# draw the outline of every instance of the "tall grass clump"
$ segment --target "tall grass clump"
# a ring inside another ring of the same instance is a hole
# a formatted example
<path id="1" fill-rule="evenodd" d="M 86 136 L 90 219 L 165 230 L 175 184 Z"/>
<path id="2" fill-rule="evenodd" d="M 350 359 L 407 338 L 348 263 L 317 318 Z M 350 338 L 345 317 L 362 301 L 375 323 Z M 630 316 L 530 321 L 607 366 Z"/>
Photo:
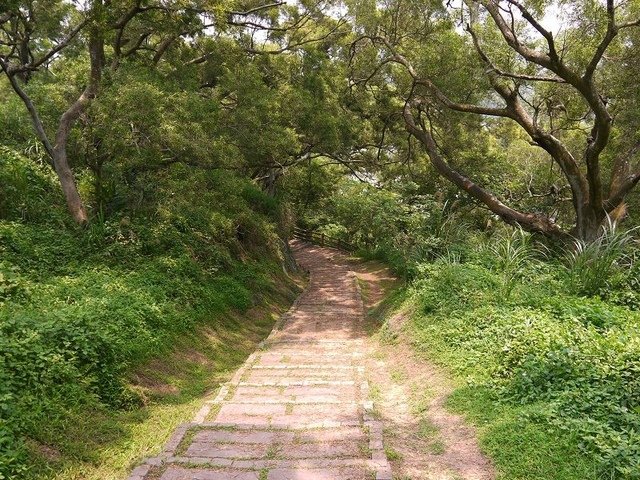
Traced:
<path id="1" fill-rule="evenodd" d="M 566 261 L 569 277 L 569 283 L 572 290 L 577 294 L 591 296 L 605 293 L 606 289 L 611 286 L 611 281 L 624 270 L 632 270 L 634 259 L 631 250 L 634 239 L 633 232 L 637 229 L 621 230 L 613 220 L 607 216 L 607 220 L 603 227 L 601 235 L 591 242 L 579 240 L 574 241 L 573 246 L 566 255 Z"/>
<path id="2" fill-rule="evenodd" d="M 543 245 L 535 245 L 533 239 L 532 235 L 525 232 L 521 229 L 516 229 L 510 234 L 501 236 L 490 246 L 489 251 L 494 257 L 497 269 L 500 273 L 502 278 L 502 293 L 507 300 L 520 279 L 521 280 L 525 274 L 527 267 L 531 265 L 537 257 L 544 257 L 546 252 Z"/>

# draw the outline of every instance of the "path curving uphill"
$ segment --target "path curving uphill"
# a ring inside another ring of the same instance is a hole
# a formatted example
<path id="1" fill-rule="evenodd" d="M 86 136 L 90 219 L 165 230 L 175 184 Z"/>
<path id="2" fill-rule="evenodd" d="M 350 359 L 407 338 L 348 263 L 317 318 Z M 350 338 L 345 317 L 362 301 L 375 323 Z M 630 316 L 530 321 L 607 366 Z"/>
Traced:
<path id="1" fill-rule="evenodd" d="M 364 309 L 356 278 L 342 254 L 337 251 L 294 242 L 294 252 L 300 265 L 311 273 L 309 285 L 262 345 L 220 390 L 216 398 L 205 403 L 192 422 L 178 428 L 159 456 L 148 460 L 132 472 L 128 480 L 391 480 L 391 471 L 382 443 L 382 423 L 374 418 L 365 373 L 365 336 L 363 328 Z"/>

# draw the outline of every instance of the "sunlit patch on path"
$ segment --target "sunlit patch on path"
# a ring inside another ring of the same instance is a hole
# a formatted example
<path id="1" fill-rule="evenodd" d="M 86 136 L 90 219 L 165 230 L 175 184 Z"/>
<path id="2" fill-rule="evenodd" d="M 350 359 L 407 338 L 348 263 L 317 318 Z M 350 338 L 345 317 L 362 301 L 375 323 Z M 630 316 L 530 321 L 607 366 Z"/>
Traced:
<path id="1" fill-rule="evenodd" d="M 294 250 L 299 264 L 310 272 L 310 284 L 258 351 L 251 355 L 228 384 L 222 387 L 215 398 L 207 401 L 192 422 L 178 428 L 159 456 L 148 460 L 132 472 L 129 480 L 390 480 L 391 472 L 382 443 L 382 423 L 374 418 L 364 368 L 365 337 L 363 321 L 363 305 L 356 278 L 342 255 L 332 250 L 295 243 Z"/>

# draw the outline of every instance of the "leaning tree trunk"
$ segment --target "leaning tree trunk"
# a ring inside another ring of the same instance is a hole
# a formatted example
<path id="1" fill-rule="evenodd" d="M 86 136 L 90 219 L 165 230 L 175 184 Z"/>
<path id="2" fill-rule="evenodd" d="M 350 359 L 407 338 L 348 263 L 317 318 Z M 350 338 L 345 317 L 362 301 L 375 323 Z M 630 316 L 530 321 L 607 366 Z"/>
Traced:
<path id="1" fill-rule="evenodd" d="M 589 243 L 594 241 L 601 235 L 606 215 L 605 210 L 598 211 L 590 205 L 586 205 L 583 209 L 583 216 L 577 217 L 575 226 L 571 232 L 572 236 L 581 241 Z"/>
<path id="2" fill-rule="evenodd" d="M 104 40 L 99 26 L 95 24 L 90 27 L 89 38 L 90 74 L 88 84 L 82 93 L 62 115 L 59 120 L 54 141 L 51 142 L 43 122 L 34 103 L 22 87 L 20 83 L 20 78 L 24 82 L 28 79 L 20 74 L 34 70 L 42 65 L 68 44 L 85 26 L 91 24 L 88 18 L 78 24 L 66 39 L 37 60 L 22 59 L 22 64 L 16 65 L 11 65 L 10 59 L 0 57 L 0 68 L 6 75 L 13 89 L 23 102 L 29 112 L 36 135 L 42 144 L 58 177 L 71 216 L 79 224 L 85 224 L 88 220 L 87 212 L 78 191 L 74 176 L 69 164 L 67 154 L 67 146 L 69 134 L 74 123 L 86 109 L 97 93 L 101 79 L 102 68 L 104 64 Z M 99 9 L 103 4 L 98 0 L 93 8 Z"/>
<path id="3" fill-rule="evenodd" d="M 465 192 L 488 207 L 490 211 L 499 216 L 502 220 L 511 225 L 517 225 L 527 231 L 541 234 L 562 241 L 567 241 L 570 237 L 556 223 L 544 215 L 533 213 L 526 213 L 518 211 L 504 204 L 493 194 L 480 186 L 467 177 L 461 174 L 451 167 L 440 154 L 434 139 L 429 131 L 418 126 L 411 112 L 409 102 L 404 107 L 403 115 L 406 127 L 410 134 L 422 143 L 432 164 L 438 173 Z"/>
<path id="4" fill-rule="evenodd" d="M 64 143 L 54 147 L 52 159 L 55 171 L 59 180 L 66 202 L 69 212 L 75 222 L 82 225 L 88 223 L 88 217 L 86 209 L 82 200 L 79 194 L 74 175 L 67 161 L 66 146 Z"/>
<path id="5" fill-rule="evenodd" d="M 72 217 L 78 224 L 85 224 L 88 220 L 86 209 L 79 194 L 73 173 L 69 165 L 66 148 L 70 131 L 73 124 L 86 109 L 91 101 L 96 96 L 101 78 L 102 67 L 104 63 L 104 44 L 101 35 L 93 31 L 89 43 L 89 48 L 91 69 L 89 83 L 78 99 L 64 112 L 60 119 L 55 138 L 52 154 L 53 165 L 60 182 L 66 200 L 67 206 Z"/>

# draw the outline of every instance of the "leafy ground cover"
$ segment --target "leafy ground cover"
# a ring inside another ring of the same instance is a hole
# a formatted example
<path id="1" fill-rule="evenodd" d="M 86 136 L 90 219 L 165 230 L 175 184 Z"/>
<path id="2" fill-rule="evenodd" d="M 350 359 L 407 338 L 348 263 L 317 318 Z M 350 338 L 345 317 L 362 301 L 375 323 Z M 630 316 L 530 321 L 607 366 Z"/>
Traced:
<path id="1" fill-rule="evenodd" d="M 553 262 L 527 257 L 515 269 L 505 256 L 505 239 L 500 239 L 502 250 L 489 247 L 464 259 L 443 257 L 432 263 L 419 265 L 418 275 L 402 300 L 402 308 L 411 312 L 410 335 L 416 348 L 429 358 L 443 365 L 458 379 L 459 387 L 449 399 L 449 406 L 456 411 L 464 413 L 479 426 L 484 447 L 494 460 L 503 478 L 522 479 L 640 478 L 640 313 L 635 309 L 596 297 L 587 297 L 570 291 L 571 273 L 558 268 Z"/>
<path id="2" fill-rule="evenodd" d="M 82 229 L 69 224 L 50 175 L 32 162 L 6 149 L 0 159 L 0 177 L 7 192 L 0 206 L 0 468 L 0 478 L 121 478 L 133 461 L 158 446 L 177 422 L 186 421 L 197 400 L 231 372 L 269 331 L 276 313 L 293 300 L 295 284 L 282 267 L 283 255 L 276 231 L 280 222 L 278 205 L 245 180 L 203 171 L 186 179 L 181 168 L 166 172 L 154 188 L 163 192 L 157 201 Z M 207 186 L 206 193 L 196 192 L 172 197 L 169 192 L 195 182 Z"/>

